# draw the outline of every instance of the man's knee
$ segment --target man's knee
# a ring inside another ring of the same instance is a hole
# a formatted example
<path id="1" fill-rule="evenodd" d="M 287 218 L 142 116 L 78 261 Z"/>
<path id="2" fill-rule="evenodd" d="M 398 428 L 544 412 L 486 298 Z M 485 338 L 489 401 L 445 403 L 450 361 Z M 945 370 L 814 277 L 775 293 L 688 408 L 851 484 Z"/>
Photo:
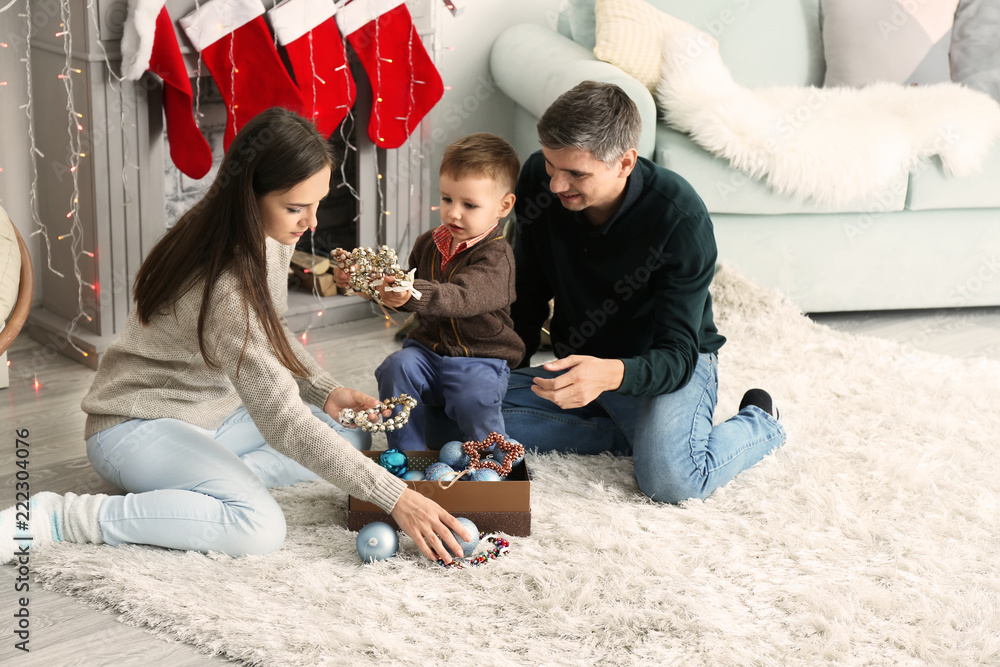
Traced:
<path id="1" fill-rule="evenodd" d="M 677 504 L 692 499 L 705 499 L 707 495 L 704 485 L 700 480 L 691 477 L 683 478 L 661 471 L 657 474 L 636 470 L 636 479 L 642 492 L 652 500 L 659 503 Z"/>

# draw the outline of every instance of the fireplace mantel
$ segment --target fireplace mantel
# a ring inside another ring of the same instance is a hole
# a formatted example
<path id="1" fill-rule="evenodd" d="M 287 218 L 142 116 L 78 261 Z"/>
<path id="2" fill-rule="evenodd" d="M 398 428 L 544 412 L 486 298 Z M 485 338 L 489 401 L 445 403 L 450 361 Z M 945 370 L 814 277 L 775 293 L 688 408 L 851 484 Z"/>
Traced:
<path id="1" fill-rule="evenodd" d="M 32 55 L 35 136 L 38 149 L 46 157 L 38 159 L 38 204 L 40 220 L 47 226 L 51 248 L 51 269 L 43 260 L 37 270 L 42 286 L 41 304 L 33 309 L 25 330 L 48 347 L 95 368 L 105 348 L 119 336 L 131 306 L 131 284 L 145 256 L 166 229 L 164 171 L 166 155 L 159 79 L 147 73 L 139 82 L 119 81 L 108 73 L 108 62 L 116 75 L 121 72 L 119 43 L 126 12 L 125 0 L 68 0 L 71 18 L 73 80 L 74 104 L 84 126 L 82 152 L 86 153 L 77 171 L 80 240 L 56 238 L 71 233 L 74 219 L 66 217 L 73 200 L 65 91 L 57 78 L 65 64 L 58 2 L 50 4 L 56 11 L 35 10 Z M 358 243 L 363 246 L 390 245 L 405 259 L 417 235 L 430 227 L 430 134 L 426 122 L 419 126 L 407 144 L 394 150 L 375 149 L 364 132 L 372 93 L 362 70 L 355 77 L 359 95 L 353 110 L 359 129 L 355 154 L 359 196 Z M 291 296 L 288 320 L 294 331 L 362 318 L 371 313 L 368 303 L 347 297 L 320 298 L 306 293 Z M 437 2 L 412 0 L 407 4 L 425 44 L 433 39 Z M 175 21 L 196 7 L 194 0 L 167 0 L 168 11 Z M 197 70 L 197 55 L 179 30 L 179 41 L 193 73 Z M 73 259 L 75 247 L 94 254 L 78 256 L 79 282 Z"/>

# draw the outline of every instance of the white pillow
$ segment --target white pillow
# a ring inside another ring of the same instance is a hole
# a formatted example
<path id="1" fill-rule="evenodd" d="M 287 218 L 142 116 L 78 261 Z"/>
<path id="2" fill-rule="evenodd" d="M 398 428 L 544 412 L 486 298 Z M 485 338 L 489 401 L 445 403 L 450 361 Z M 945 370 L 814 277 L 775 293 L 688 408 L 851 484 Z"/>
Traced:
<path id="1" fill-rule="evenodd" d="M 4 209 L 0 205 L 0 322 L 5 321 L 15 305 L 19 287 L 21 263 L 20 251 L 13 225 Z"/>
<path id="2" fill-rule="evenodd" d="M 642 83 L 651 91 L 655 89 L 661 75 L 663 41 L 670 32 L 673 22 L 677 20 L 642 0 L 597 0 L 595 8 L 596 24 L 596 45 L 593 52 L 597 58 L 615 65 Z"/>

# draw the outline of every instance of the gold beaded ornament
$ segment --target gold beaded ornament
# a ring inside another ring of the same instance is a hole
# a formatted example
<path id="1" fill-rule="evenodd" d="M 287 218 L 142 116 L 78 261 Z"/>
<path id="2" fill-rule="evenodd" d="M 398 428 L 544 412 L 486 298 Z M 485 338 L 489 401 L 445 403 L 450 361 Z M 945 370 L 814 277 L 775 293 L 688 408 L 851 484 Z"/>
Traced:
<path id="1" fill-rule="evenodd" d="M 400 394 L 400 396 L 388 398 L 382 401 L 374 407 L 358 411 L 348 408 L 342 409 L 338 415 L 338 421 L 345 426 L 357 426 L 364 430 L 372 433 L 379 432 L 391 432 L 401 428 L 408 423 L 410 411 L 417 405 L 417 400 L 406 394 Z M 383 419 L 382 412 L 387 409 L 392 410 L 397 407 L 401 408 L 401 412 L 388 419 Z M 378 421 L 372 422 L 368 417 L 373 414 L 378 417 Z"/>
<path id="2" fill-rule="evenodd" d="M 340 269 L 348 273 L 350 285 L 349 291 L 362 293 L 382 306 L 382 301 L 377 289 L 384 281 L 384 277 L 390 275 L 395 278 L 395 285 L 386 287 L 386 291 L 403 292 L 410 290 L 413 298 L 420 300 L 422 293 L 413 288 L 415 269 L 407 273 L 400 268 L 395 251 L 384 244 L 378 251 L 368 247 L 359 247 L 350 252 L 340 248 L 333 249 L 330 256 Z"/>
<path id="3" fill-rule="evenodd" d="M 496 432 L 492 432 L 482 441 L 468 441 L 462 444 L 463 452 L 470 457 L 470 462 L 467 467 L 477 469 L 490 468 L 503 477 L 507 477 L 510 473 L 514 461 L 524 456 L 524 449 L 523 445 L 506 441 L 504 437 Z M 494 445 L 506 454 L 502 465 L 491 459 L 480 460 L 481 451 L 489 450 Z"/>

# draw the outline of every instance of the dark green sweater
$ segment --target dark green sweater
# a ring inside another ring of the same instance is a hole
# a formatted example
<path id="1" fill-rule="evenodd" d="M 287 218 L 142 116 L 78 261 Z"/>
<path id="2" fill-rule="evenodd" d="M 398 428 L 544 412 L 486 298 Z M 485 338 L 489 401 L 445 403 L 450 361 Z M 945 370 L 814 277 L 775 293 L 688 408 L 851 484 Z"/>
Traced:
<path id="1" fill-rule="evenodd" d="M 643 158 L 629 177 L 622 207 L 603 225 L 593 226 L 583 214 L 567 210 L 551 192 L 542 154 L 538 151 L 525 161 L 516 190 L 517 231 L 514 245 L 517 298 L 511 309 L 515 329 L 526 344 L 525 364 L 539 346 L 540 328 L 549 313 L 549 300 L 555 298 L 551 334 L 555 354 L 561 358 L 574 354 L 623 359 L 625 370 L 619 393 L 634 396 L 655 396 L 680 389 L 691 379 L 699 354 L 715 352 L 726 342 L 714 325 L 709 287 L 714 275 L 717 251 L 711 219 L 700 197 L 682 177 Z"/>

